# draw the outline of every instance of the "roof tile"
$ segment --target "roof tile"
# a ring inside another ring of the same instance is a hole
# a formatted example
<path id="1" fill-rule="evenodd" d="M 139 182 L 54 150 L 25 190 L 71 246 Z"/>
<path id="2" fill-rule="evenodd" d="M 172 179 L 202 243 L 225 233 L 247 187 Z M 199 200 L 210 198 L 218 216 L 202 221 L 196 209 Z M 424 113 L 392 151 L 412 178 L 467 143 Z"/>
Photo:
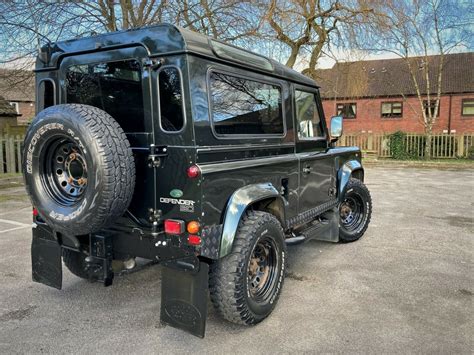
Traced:
<path id="1" fill-rule="evenodd" d="M 321 97 L 326 98 L 339 98 L 376 97 L 409 95 L 417 95 L 405 58 L 396 59 L 388 59 L 337 63 L 330 69 L 318 70 L 316 79 L 321 88 Z M 474 92 L 474 52 L 445 55 L 445 61 L 442 82 L 442 90 L 443 94 Z M 426 80 L 424 78 L 426 65 L 430 67 L 429 71 L 431 86 L 429 92 L 434 94 L 437 90 L 437 68 L 440 64 L 440 56 L 428 56 L 427 62 L 425 57 L 410 57 L 411 68 L 416 68 L 416 76 L 420 85 L 421 94 L 427 94 Z"/>

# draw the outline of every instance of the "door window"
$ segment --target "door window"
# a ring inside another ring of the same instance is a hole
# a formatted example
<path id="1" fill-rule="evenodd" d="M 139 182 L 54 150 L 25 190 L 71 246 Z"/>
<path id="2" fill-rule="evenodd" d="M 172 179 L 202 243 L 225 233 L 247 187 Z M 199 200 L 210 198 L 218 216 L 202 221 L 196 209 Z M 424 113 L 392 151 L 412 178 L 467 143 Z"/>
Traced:
<path id="1" fill-rule="evenodd" d="M 296 90 L 295 89 L 296 113 L 298 124 L 298 137 L 301 139 L 321 137 L 324 137 L 323 129 L 314 94 L 312 93 Z"/>

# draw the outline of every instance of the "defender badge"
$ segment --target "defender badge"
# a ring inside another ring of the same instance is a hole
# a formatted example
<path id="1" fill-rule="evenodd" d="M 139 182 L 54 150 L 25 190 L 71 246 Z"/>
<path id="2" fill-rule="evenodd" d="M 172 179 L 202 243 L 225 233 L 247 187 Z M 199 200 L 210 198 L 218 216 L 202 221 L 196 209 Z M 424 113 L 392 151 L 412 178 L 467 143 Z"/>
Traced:
<path id="1" fill-rule="evenodd" d="M 170 191 L 170 196 L 174 198 L 181 198 L 183 195 L 183 191 L 179 189 L 174 189 Z"/>

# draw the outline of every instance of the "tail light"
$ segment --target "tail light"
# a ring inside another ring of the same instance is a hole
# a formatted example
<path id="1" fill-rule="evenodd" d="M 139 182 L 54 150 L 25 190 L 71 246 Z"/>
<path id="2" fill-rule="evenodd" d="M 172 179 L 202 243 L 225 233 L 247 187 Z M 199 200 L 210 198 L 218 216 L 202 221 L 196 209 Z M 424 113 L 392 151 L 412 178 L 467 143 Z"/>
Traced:
<path id="1" fill-rule="evenodd" d="M 177 220 L 169 219 L 164 221 L 164 226 L 165 232 L 166 234 L 179 235 L 183 233 L 184 231 L 184 221 L 180 220 Z"/>
<path id="2" fill-rule="evenodd" d="M 191 165 L 187 170 L 187 176 L 190 178 L 195 178 L 199 176 L 200 174 L 200 170 L 198 166 L 196 165 Z"/>
<path id="3" fill-rule="evenodd" d="M 199 222 L 195 221 L 192 221 L 187 224 L 187 232 L 191 234 L 196 234 L 198 233 L 200 229 L 200 225 Z"/>
<path id="4" fill-rule="evenodd" d="M 38 215 L 38 210 L 35 208 L 34 207 L 32 213 L 34 217 L 37 217 Z"/>
<path id="5" fill-rule="evenodd" d="M 201 243 L 201 238 L 199 236 L 195 235 L 189 235 L 188 238 L 188 243 L 191 245 L 200 245 Z"/>

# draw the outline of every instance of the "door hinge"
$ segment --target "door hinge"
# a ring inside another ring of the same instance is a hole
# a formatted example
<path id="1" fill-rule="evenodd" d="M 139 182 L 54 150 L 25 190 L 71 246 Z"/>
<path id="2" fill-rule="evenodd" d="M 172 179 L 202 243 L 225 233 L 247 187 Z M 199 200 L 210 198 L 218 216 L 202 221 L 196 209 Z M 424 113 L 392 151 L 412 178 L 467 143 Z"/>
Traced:
<path id="1" fill-rule="evenodd" d="M 156 146 L 152 143 L 150 146 L 150 153 L 148 157 L 148 166 L 151 168 L 156 168 L 160 166 L 161 164 L 161 158 L 162 158 L 168 155 L 168 151 L 167 146 Z"/>

